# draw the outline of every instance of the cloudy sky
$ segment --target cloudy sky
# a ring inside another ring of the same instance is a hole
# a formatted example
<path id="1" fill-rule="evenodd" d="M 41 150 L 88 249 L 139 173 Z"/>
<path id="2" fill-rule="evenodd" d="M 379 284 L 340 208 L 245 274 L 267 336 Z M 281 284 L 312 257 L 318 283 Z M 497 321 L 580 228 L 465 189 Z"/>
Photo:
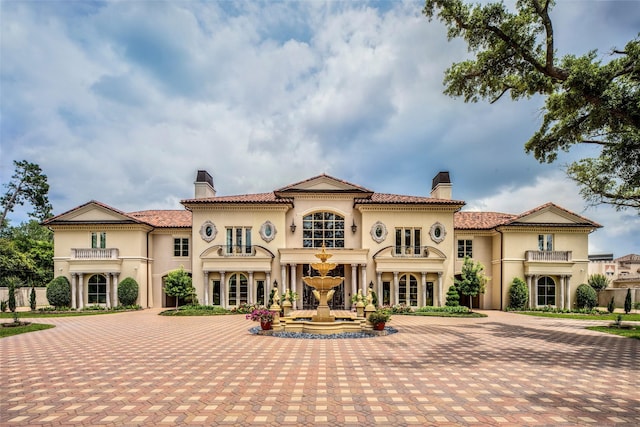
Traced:
<path id="1" fill-rule="evenodd" d="M 265 192 L 324 172 L 380 192 L 428 196 L 433 176 L 444 169 L 452 174 L 454 198 L 467 201 L 465 209 L 519 213 L 550 201 L 605 225 L 590 237 L 590 253 L 640 254 L 640 216 L 633 211 L 619 212 L 607 207 L 587 208 L 573 183 L 564 177 L 563 165 L 590 152 L 580 147 L 560 156 L 556 163 L 542 166 L 522 148 L 540 122 L 542 100 L 470 104 L 442 95 L 444 69 L 468 55 L 462 41 L 448 42 L 443 25 L 423 18 L 421 1 L 324 2 L 320 1 L 273 2 L 153 1 L 99 2 L 1 0 L 0 5 L 0 181 L 6 183 L 13 172 L 12 161 L 25 159 L 40 165 L 51 183 L 50 198 L 56 214 L 95 199 L 125 211 L 181 208 L 179 200 L 192 197 L 196 170 L 205 168 L 212 174 L 219 195 Z M 560 0 L 552 13 L 559 53 L 583 54 L 595 48 L 605 62 L 612 47 L 622 47 L 637 34 L 640 24 L 637 1 Z M 14 225 L 25 218 L 18 210 L 9 217 Z"/>

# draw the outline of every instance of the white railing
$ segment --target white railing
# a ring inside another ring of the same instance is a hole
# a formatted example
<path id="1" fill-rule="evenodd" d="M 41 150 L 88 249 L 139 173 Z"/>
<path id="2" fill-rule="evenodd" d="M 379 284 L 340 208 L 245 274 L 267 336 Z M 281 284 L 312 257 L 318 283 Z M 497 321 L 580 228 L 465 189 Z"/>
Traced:
<path id="1" fill-rule="evenodd" d="M 418 246 L 394 246 L 391 253 L 393 257 L 401 257 L 405 258 L 408 257 L 415 258 L 419 258 L 428 257 L 428 252 L 426 247 Z"/>
<path id="2" fill-rule="evenodd" d="M 109 259 L 118 259 L 119 254 L 119 250 L 116 248 L 71 248 L 71 258 L 74 259 L 92 260 Z"/>
<path id="3" fill-rule="evenodd" d="M 541 262 L 568 262 L 572 260 L 572 251 L 526 251 L 526 261 Z"/>

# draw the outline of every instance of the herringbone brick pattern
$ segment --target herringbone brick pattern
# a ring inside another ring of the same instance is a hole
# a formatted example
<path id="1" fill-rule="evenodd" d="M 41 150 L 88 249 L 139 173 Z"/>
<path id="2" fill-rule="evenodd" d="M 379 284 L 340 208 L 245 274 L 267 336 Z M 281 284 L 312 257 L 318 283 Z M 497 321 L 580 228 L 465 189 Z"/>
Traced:
<path id="1" fill-rule="evenodd" d="M 256 325 L 240 315 L 209 317 L 173 318 L 157 316 L 158 309 L 139 312 L 84 317 L 40 319 L 36 321 L 56 324 L 57 328 L 0 339 L 0 425 L 85 425 L 89 426 L 144 425 L 298 425 L 442 425 L 501 426 L 640 425 L 640 341 L 597 333 L 582 329 L 588 322 L 535 318 L 509 313 L 489 312 L 486 319 L 453 319 L 429 317 L 394 316 L 391 323 L 400 333 L 383 337 L 348 340 L 299 340 L 250 335 L 247 329 Z"/>

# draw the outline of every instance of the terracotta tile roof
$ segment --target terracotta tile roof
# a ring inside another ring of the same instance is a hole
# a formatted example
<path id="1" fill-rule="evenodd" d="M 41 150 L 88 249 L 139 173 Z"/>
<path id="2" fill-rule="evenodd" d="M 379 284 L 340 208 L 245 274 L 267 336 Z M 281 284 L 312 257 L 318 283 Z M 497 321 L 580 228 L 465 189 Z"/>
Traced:
<path id="1" fill-rule="evenodd" d="M 491 229 L 508 222 L 517 216 L 514 215 L 495 212 L 468 212 L 456 212 L 454 215 L 454 229 L 473 229 L 484 230 Z"/>
<path id="2" fill-rule="evenodd" d="M 324 173 L 289 185 L 288 185 L 279 189 L 275 190 L 276 193 L 282 192 L 290 190 L 298 190 L 294 188 L 305 183 L 310 182 L 319 178 L 325 177 L 330 179 L 355 188 L 360 191 L 368 193 L 372 193 L 372 191 L 363 187 L 341 179 L 332 176 Z"/>
<path id="3" fill-rule="evenodd" d="M 381 193 L 373 193 L 370 198 L 358 198 L 354 200 L 354 204 L 440 204 L 465 205 L 464 201 L 445 199 L 440 199 L 428 197 L 412 196 L 401 195 Z"/>
<path id="4" fill-rule="evenodd" d="M 192 224 L 192 212 L 185 210 L 146 210 L 144 211 L 140 211 L 128 213 L 128 215 L 157 228 L 191 228 Z"/>
<path id="5" fill-rule="evenodd" d="M 634 254 L 629 254 L 615 259 L 612 261 L 619 263 L 640 263 L 640 255 Z"/>
<path id="6" fill-rule="evenodd" d="M 216 203 L 269 203 L 288 204 L 293 203 L 293 199 L 282 197 L 277 197 L 273 191 L 268 193 L 261 193 L 241 195 L 221 196 L 202 198 L 186 199 L 181 201 L 182 204 Z"/>
<path id="7" fill-rule="evenodd" d="M 555 204 L 551 202 L 547 203 L 537 207 L 518 215 L 514 218 L 512 222 L 516 222 L 520 219 L 527 216 L 539 211 L 552 207 L 576 217 L 580 219 L 583 222 L 579 224 L 570 224 L 573 225 L 589 225 L 594 227 L 601 228 L 601 225 L 591 220 L 566 209 Z"/>
<path id="8" fill-rule="evenodd" d="M 62 213 L 52 217 L 42 222 L 42 225 L 50 225 L 64 223 L 70 223 L 74 220 L 69 221 L 59 220 L 63 217 L 76 210 L 81 209 L 89 205 L 96 205 L 119 215 L 127 217 L 121 221 L 126 222 L 129 220 L 132 222 L 139 223 L 144 222 L 132 217 L 131 217 L 126 213 L 101 202 L 94 200 L 88 202 L 68 210 Z"/>

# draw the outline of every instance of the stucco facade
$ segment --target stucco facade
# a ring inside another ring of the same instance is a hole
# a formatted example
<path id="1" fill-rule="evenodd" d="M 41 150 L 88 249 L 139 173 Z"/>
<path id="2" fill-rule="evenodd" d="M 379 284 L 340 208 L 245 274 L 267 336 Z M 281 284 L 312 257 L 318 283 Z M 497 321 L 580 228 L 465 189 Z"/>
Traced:
<path id="1" fill-rule="evenodd" d="M 300 296 L 295 308 L 312 308 L 315 300 L 301 278 L 314 273 L 308 268 L 322 243 L 330 251 L 344 281 L 331 302 L 335 308 L 350 308 L 352 297 L 361 287 L 365 294 L 370 285 L 384 304 L 444 305 L 446 292 L 459 272 L 465 255 L 483 264 L 489 280 L 484 293 L 475 299 L 474 306 L 486 309 L 503 309 L 508 305 L 508 287 L 515 276 L 528 282 L 531 292 L 530 305 L 572 306 L 577 285 L 586 282 L 588 271 L 588 235 L 600 225 L 551 203 L 518 215 L 487 212 L 463 212 L 464 201 L 452 199 L 452 186 L 447 171 L 436 174 L 429 197 L 377 193 L 366 188 L 324 174 L 266 193 L 217 197 L 211 176 L 205 171 L 198 171 L 193 198 L 182 200 L 184 210 L 157 210 L 126 213 L 96 201 L 89 202 L 44 222 L 54 231 L 55 257 L 55 276 L 67 276 L 72 284 L 74 307 L 96 304 L 117 305 L 117 285 L 124 277 L 133 277 L 140 285 L 139 304 L 145 307 L 173 306 L 176 302 L 163 293 L 163 279 L 169 272 L 182 266 L 191 276 L 200 304 L 232 307 L 244 302 L 265 304 L 272 288 L 295 290 Z"/>

